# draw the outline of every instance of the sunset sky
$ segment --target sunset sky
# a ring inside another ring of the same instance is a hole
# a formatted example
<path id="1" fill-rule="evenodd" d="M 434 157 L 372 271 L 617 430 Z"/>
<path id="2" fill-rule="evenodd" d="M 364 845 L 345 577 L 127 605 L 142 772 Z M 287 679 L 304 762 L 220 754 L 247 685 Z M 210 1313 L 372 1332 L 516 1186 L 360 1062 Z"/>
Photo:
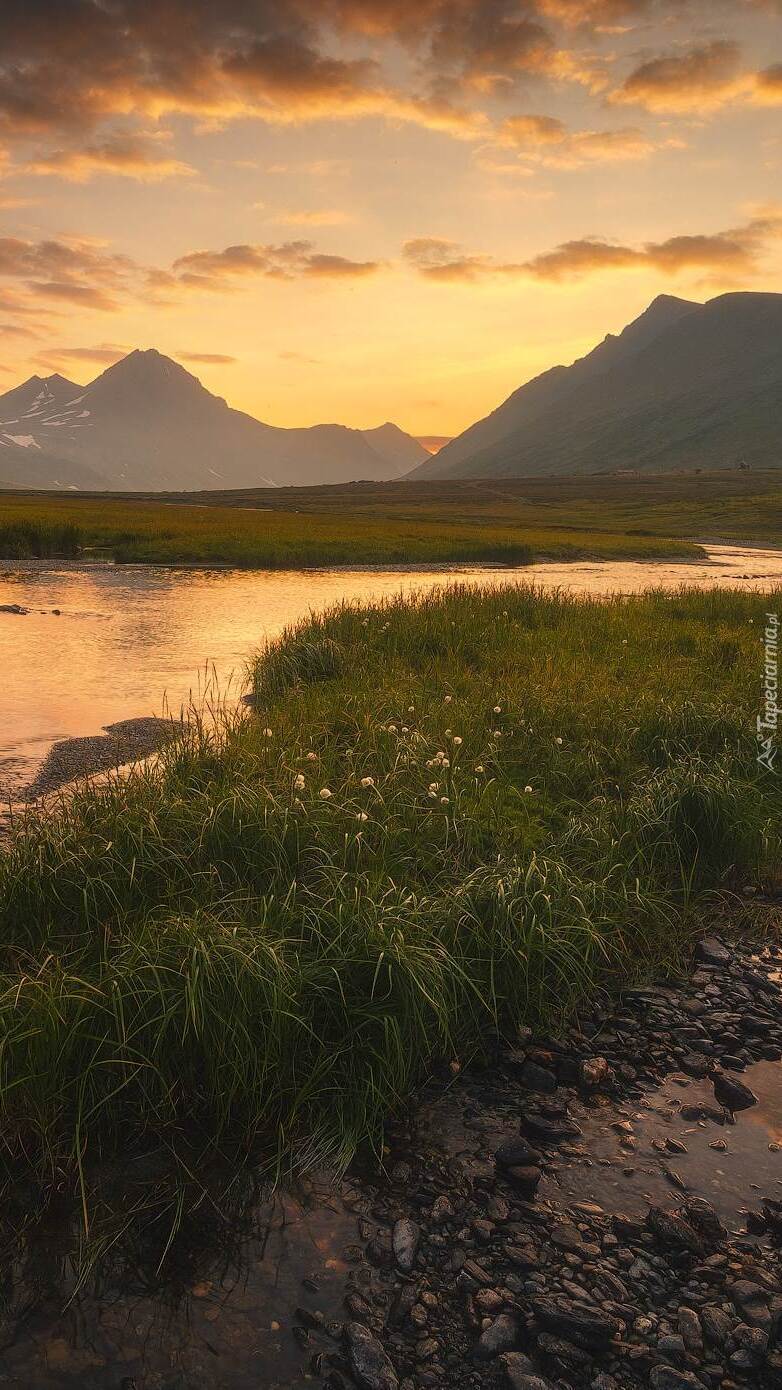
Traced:
<path id="1" fill-rule="evenodd" d="M 633 317 L 661 290 L 700 299 L 735 288 L 782 290 L 782 0 L 486 0 L 3 0 L 0 9 L 0 390 L 37 370 L 87 380 L 133 347 L 156 347 L 180 360 L 228 402 L 280 426 L 330 420 L 367 428 L 389 418 L 417 434 L 455 434 L 539 370 L 573 359 Z"/>

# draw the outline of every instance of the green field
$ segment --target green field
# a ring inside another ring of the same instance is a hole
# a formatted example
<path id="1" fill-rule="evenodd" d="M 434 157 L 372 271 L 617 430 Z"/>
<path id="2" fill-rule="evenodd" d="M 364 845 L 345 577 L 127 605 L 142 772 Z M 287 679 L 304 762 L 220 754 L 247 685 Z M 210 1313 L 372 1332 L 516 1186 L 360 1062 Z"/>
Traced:
<path id="1" fill-rule="evenodd" d="M 542 478 L 494 482 L 355 484 L 323 487 L 152 495 L 84 494 L 80 495 L 0 493 L 0 559 L 104 557 L 142 563 L 226 564 L 254 568 L 287 568 L 340 565 L 498 562 L 517 565 L 540 559 L 697 557 L 697 544 L 722 541 L 774 546 L 782 540 L 782 471 Z"/>
<path id="2" fill-rule="evenodd" d="M 194 1136 L 207 1146 L 234 1137 L 250 1150 L 301 1163 L 345 1162 L 361 1143 L 381 1146 L 383 1121 L 436 1063 L 463 1059 L 526 1022 L 554 1028 L 598 990 L 675 966 L 711 894 L 760 882 L 779 866 L 780 781 L 757 766 L 755 736 L 762 662 L 762 614 L 772 600 L 736 591 L 659 593 L 598 603 L 514 586 L 476 591 L 456 587 L 410 602 L 337 609 L 287 632 L 254 665 L 255 710 L 210 724 L 196 720 L 156 767 L 75 796 L 58 813 L 23 825 L 0 862 L 0 1165 L 35 1178 L 33 1209 L 72 1181 L 87 1207 L 91 1166 L 156 1138 L 170 1151 Z"/>
<path id="3" fill-rule="evenodd" d="M 226 564 L 250 568 L 289 568 L 337 565 L 475 563 L 483 561 L 522 566 L 535 558 L 693 558 L 702 553 L 685 539 L 635 534 L 607 518 L 591 527 L 576 527 L 571 520 L 529 519 L 518 505 L 495 517 L 463 504 L 462 498 L 435 504 L 427 496 L 412 506 L 386 488 L 380 501 L 369 505 L 346 490 L 337 503 L 326 488 L 305 499 L 289 497 L 286 507 L 268 504 L 268 491 L 243 504 L 126 499 L 107 497 L 59 497 L 6 494 L 0 496 L 0 559 L 107 557 L 120 561 L 152 563 Z"/>

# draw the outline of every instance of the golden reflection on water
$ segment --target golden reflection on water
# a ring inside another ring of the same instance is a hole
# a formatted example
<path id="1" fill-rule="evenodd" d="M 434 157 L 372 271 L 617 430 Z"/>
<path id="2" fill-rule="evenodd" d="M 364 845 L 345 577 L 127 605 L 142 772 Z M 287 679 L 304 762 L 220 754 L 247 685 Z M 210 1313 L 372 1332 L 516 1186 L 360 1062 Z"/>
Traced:
<path id="1" fill-rule="evenodd" d="M 374 599 L 431 588 L 456 580 L 474 585 L 528 581 L 581 593 L 636 592 L 651 586 L 675 587 L 681 583 L 731 585 L 760 589 L 782 581 L 782 552 L 713 547 L 707 563 L 643 562 L 593 562 L 541 564 L 519 569 L 408 572 L 179 570 L 144 566 L 96 566 L 92 568 L 9 572 L 0 575 L 0 605 L 16 603 L 30 609 L 26 617 L 0 612 L 0 785 L 28 779 L 55 740 L 94 734 L 109 722 L 169 710 L 175 713 L 203 688 L 205 674 L 212 671 L 221 688 L 241 689 L 245 662 L 256 646 L 312 611 L 342 600 Z"/>

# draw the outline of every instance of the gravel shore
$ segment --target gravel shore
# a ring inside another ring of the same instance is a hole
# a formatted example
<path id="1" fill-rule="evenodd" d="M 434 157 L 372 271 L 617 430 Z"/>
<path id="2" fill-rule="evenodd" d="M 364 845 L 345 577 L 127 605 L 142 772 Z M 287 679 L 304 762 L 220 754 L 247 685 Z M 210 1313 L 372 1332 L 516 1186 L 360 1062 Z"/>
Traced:
<path id="1" fill-rule="evenodd" d="M 149 756 L 174 737 L 181 726 L 180 721 L 155 717 L 137 717 L 105 726 L 103 734 L 63 740 L 53 745 L 33 780 L 17 794 L 15 800 L 22 804 L 30 804 L 57 791 L 74 780 L 109 771 Z"/>
<path id="2" fill-rule="evenodd" d="M 349 1281 L 341 1348 L 319 1352 L 328 1390 L 355 1384 L 367 1390 L 559 1390 L 737 1390 L 744 1386 L 782 1387 L 782 1100 L 782 951 L 774 945 L 759 954 L 712 937 L 700 943 L 690 979 L 626 993 L 618 1008 L 599 1008 L 562 1042 L 525 1035 L 482 1072 L 469 1071 L 419 1105 L 413 1121 L 388 1133 L 390 1184 L 371 1189 L 362 1258 Z M 751 1087 L 756 1076 L 771 1078 L 772 1113 L 764 1116 Z M 737 1190 L 753 1194 L 752 1204 L 742 1205 Z M 324 1343 L 310 1327 L 312 1350 Z"/>

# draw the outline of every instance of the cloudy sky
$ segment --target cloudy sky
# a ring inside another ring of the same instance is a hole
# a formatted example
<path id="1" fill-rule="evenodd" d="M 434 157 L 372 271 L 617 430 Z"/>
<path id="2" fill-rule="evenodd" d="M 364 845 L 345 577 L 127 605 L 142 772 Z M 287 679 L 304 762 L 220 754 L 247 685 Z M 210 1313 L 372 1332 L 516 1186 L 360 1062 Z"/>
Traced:
<path id="1" fill-rule="evenodd" d="M 335 420 L 365 428 L 391 417 L 413 433 L 454 434 L 539 370 L 574 358 L 633 317 L 661 290 L 702 300 L 729 289 L 782 289 L 782 0 L 224 0 L 1 0 L 0 25 L 0 390 L 36 370 L 88 380 L 131 348 L 153 346 L 176 357 L 233 404 L 278 425 Z"/>

